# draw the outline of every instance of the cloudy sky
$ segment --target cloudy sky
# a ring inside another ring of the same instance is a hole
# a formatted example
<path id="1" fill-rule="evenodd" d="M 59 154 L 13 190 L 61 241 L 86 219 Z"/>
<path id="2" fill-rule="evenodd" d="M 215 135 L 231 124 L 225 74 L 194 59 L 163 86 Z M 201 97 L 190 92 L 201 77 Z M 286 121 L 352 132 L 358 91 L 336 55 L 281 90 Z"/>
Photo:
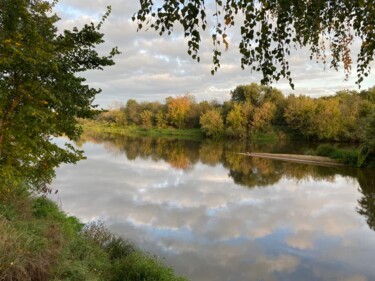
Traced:
<path id="1" fill-rule="evenodd" d="M 136 0 L 60 0 L 54 11 L 62 18 L 58 26 L 60 30 L 82 25 L 91 21 L 97 22 L 105 12 L 108 5 L 112 5 L 112 12 L 102 29 L 105 34 L 105 43 L 98 50 L 104 54 L 116 45 L 122 53 L 115 58 L 116 65 L 101 71 L 89 72 L 84 74 L 89 84 L 94 87 L 101 88 L 102 92 L 96 99 L 96 103 L 105 108 L 116 102 L 124 103 L 131 98 L 141 101 L 164 101 L 165 97 L 189 94 L 194 95 L 198 101 L 215 99 L 219 101 L 224 101 L 230 98 L 229 92 L 238 85 L 259 82 L 261 78 L 260 74 L 241 69 L 238 49 L 239 37 L 238 30 L 233 29 L 229 34 L 230 49 L 222 55 L 220 71 L 213 76 L 210 74 L 212 58 L 212 45 L 208 30 L 203 40 L 200 52 L 201 62 L 197 63 L 188 56 L 186 41 L 177 28 L 172 36 L 160 36 L 151 30 L 137 32 L 136 24 L 131 21 L 131 17 L 137 10 L 140 2 Z M 337 72 L 309 60 L 306 50 L 294 52 L 290 57 L 290 61 L 295 87 L 294 94 L 305 94 L 313 96 L 329 95 L 340 89 L 357 89 L 355 82 L 356 74 L 354 70 L 348 81 L 344 81 L 344 74 L 342 70 Z M 286 80 L 273 85 L 282 90 L 286 94 L 293 93 Z M 373 86 L 375 82 L 373 73 L 362 85 L 363 89 Z"/>

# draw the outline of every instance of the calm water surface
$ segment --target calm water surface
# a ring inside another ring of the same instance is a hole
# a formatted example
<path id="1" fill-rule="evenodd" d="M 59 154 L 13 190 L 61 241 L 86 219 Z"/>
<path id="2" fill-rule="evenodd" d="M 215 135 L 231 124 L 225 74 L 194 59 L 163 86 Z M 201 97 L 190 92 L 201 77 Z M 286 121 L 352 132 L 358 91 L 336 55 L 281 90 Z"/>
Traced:
<path id="1" fill-rule="evenodd" d="M 75 166 L 67 165 L 60 168 L 52 186 L 60 191 L 54 198 L 60 203 L 64 211 L 86 222 L 100 218 L 114 232 L 132 240 L 145 250 L 165 258 L 166 263 L 172 266 L 178 274 L 185 275 L 191 280 L 319 280 L 356 281 L 375 280 L 375 171 L 344 168 L 333 168 L 299 164 L 240 156 L 238 152 L 251 151 L 300 153 L 304 150 L 313 148 L 300 143 L 285 143 L 267 144 L 198 142 L 143 138 L 130 138 L 108 135 L 85 135 L 80 144 L 85 151 L 88 159 Z"/>

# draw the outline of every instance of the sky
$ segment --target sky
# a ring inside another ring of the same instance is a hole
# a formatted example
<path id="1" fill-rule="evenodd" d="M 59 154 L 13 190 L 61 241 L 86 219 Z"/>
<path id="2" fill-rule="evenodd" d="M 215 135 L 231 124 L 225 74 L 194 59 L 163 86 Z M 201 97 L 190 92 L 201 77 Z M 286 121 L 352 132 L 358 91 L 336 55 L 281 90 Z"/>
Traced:
<path id="1" fill-rule="evenodd" d="M 95 98 L 95 103 L 104 108 L 108 108 L 125 103 L 129 99 L 135 99 L 139 101 L 164 101 L 166 97 L 188 94 L 195 96 L 197 101 L 208 100 L 226 101 L 230 99 L 230 93 L 236 86 L 260 81 L 261 73 L 252 72 L 248 69 L 242 70 L 240 66 L 240 55 L 238 49 L 240 35 L 234 26 L 229 33 L 229 49 L 223 53 L 221 60 L 221 67 L 215 75 L 211 76 L 212 58 L 212 41 L 210 37 L 210 26 L 203 36 L 200 52 L 201 62 L 197 64 L 187 53 L 187 44 L 178 27 L 174 31 L 172 36 L 160 36 L 154 31 L 150 30 L 137 32 L 137 25 L 130 19 L 139 7 L 139 0 L 60 0 L 54 10 L 61 19 L 58 23 L 59 30 L 81 27 L 85 24 L 91 22 L 98 22 L 106 11 L 106 6 L 111 5 L 112 11 L 101 29 L 104 34 L 105 43 L 98 47 L 98 52 L 103 55 L 108 54 L 112 47 L 117 46 L 122 53 L 114 58 L 116 64 L 101 71 L 91 71 L 81 74 L 86 78 L 89 85 L 96 88 L 101 88 L 102 92 Z M 296 50 L 289 58 L 295 90 L 291 89 L 286 79 L 271 85 L 281 90 L 286 95 L 292 93 L 316 97 L 334 94 L 336 91 L 346 89 L 359 90 L 355 83 L 356 75 L 355 67 L 346 82 L 342 67 L 338 72 L 322 64 L 310 61 L 308 50 Z M 375 77 L 373 71 L 362 84 L 361 89 L 366 89 L 375 85 Z M 354 42 L 353 55 L 358 48 L 358 42 Z"/>

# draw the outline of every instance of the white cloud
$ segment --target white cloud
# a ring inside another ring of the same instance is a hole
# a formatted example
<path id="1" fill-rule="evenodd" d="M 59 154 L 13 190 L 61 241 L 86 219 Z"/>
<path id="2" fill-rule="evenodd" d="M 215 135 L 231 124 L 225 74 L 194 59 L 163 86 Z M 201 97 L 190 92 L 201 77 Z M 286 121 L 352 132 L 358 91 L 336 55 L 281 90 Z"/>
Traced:
<path id="1" fill-rule="evenodd" d="M 103 27 L 106 43 L 98 49 L 102 52 L 108 52 L 112 46 L 118 46 L 123 53 L 115 58 L 116 66 L 107 68 L 102 72 L 91 72 L 84 74 L 89 84 L 103 89 L 102 93 L 97 97 L 96 102 L 103 106 L 107 106 L 116 100 L 122 102 L 130 98 L 134 98 L 138 100 L 162 101 L 168 96 L 190 93 L 196 96 L 198 100 L 206 100 L 216 99 L 220 101 L 229 99 L 229 91 L 238 85 L 254 82 L 259 82 L 261 77 L 259 73 L 252 73 L 248 70 L 240 70 L 240 58 L 237 47 L 239 36 L 238 31 L 234 29 L 230 31 L 230 49 L 223 53 L 221 68 L 215 76 L 210 75 L 212 50 L 210 32 L 205 32 L 200 52 L 201 63 L 192 60 L 187 54 L 187 45 L 177 25 L 171 37 L 165 36 L 159 37 L 153 30 L 136 32 L 137 26 L 130 20 L 140 4 L 136 1 L 116 0 L 83 0 L 79 1 L 71 0 L 60 0 L 56 10 L 62 19 L 58 25 L 60 29 L 81 26 L 91 20 L 98 22 L 106 10 L 107 5 L 112 5 L 112 12 Z M 338 90 L 345 88 L 355 89 L 355 72 L 348 81 L 343 81 L 344 75 L 342 71 L 337 73 L 333 70 L 323 70 L 323 66 L 309 61 L 307 50 L 295 51 L 290 58 L 291 66 L 297 94 L 303 93 L 315 96 L 331 94 Z M 286 94 L 292 92 L 287 82 L 283 81 L 273 85 L 283 90 Z M 363 89 L 374 85 L 374 80 L 369 78 L 363 82 Z"/>

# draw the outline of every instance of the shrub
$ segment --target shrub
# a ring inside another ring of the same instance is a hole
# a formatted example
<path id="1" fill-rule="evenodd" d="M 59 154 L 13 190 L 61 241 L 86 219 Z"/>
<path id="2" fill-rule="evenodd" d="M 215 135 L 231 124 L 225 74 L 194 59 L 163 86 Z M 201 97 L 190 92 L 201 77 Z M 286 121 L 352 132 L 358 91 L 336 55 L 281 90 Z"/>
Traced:
<path id="1" fill-rule="evenodd" d="M 170 267 L 166 267 L 162 261 L 158 258 L 142 252 L 134 252 L 125 258 L 118 261 L 117 266 L 117 276 L 112 280 L 115 281 L 129 280 L 136 281 L 181 281 L 186 280 L 185 278 L 176 276 L 173 271 Z"/>
<path id="2" fill-rule="evenodd" d="M 200 117 L 200 121 L 201 127 L 205 135 L 210 137 L 217 138 L 223 136 L 224 132 L 224 124 L 223 119 L 219 111 L 214 109 L 207 112 Z"/>
<path id="3" fill-rule="evenodd" d="M 101 221 L 96 221 L 83 225 L 77 218 L 68 216 L 59 210 L 58 205 L 44 197 L 34 198 L 30 196 L 14 195 L 5 200 L 0 191 L 0 280 L 19 280 L 30 281 L 34 280 L 43 281 L 51 280 L 66 281 L 81 281 L 91 280 L 95 281 L 138 280 L 186 280 L 176 276 L 171 268 L 166 266 L 160 259 L 143 252 L 130 242 L 109 232 Z"/>
<path id="4" fill-rule="evenodd" d="M 326 144 L 322 144 L 324 145 L 319 145 L 316 152 L 317 154 L 317 155 L 321 156 L 332 157 L 335 150 L 335 149 L 332 145 Z"/>
<path id="5" fill-rule="evenodd" d="M 333 146 L 328 144 L 326 144 L 318 146 L 317 151 L 317 155 L 321 156 L 325 156 L 334 159 L 338 160 L 341 163 L 357 167 L 359 163 L 359 155 L 358 151 L 354 150 L 339 149 L 334 147 Z"/>

